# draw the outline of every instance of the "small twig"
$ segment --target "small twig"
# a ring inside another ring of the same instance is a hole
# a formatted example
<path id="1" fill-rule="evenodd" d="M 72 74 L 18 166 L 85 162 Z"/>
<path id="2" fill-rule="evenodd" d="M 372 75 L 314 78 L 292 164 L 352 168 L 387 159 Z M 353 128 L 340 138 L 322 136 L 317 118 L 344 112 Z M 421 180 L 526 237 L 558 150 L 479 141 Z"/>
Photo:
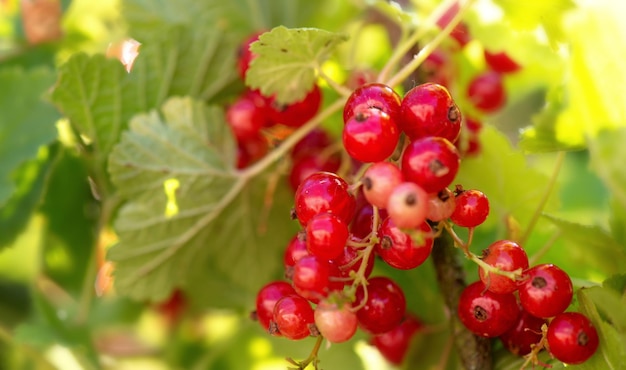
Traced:
<path id="1" fill-rule="evenodd" d="M 294 365 L 299 367 L 296 369 L 302 370 L 306 368 L 309 364 L 314 363 L 315 368 L 317 369 L 317 359 L 319 350 L 323 341 L 324 337 L 320 335 L 318 336 L 315 344 L 313 348 L 308 357 L 304 360 L 299 362 L 294 360 L 290 358 L 287 358 L 287 361 Z"/>

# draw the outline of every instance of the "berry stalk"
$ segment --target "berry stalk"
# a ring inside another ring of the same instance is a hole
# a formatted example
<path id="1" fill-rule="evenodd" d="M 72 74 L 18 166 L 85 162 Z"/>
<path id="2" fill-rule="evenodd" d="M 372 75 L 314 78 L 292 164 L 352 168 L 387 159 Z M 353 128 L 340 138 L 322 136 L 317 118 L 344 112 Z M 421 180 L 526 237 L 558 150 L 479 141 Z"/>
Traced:
<path id="1" fill-rule="evenodd" d="M 470 370 L 491 370 L 493 366 L 489 339 L 475 335 L 463 325 L 456 314 L 460 296 L 465 286 L 465 273 L 456 248 L 452 239 L 449 234 L 445 233 L 435 240 L 431 255 L 436 271 L 438 283 L 448 310 L 451 314 L 450 319 L 452 333 L 458 353 L 464 368 Z"/>

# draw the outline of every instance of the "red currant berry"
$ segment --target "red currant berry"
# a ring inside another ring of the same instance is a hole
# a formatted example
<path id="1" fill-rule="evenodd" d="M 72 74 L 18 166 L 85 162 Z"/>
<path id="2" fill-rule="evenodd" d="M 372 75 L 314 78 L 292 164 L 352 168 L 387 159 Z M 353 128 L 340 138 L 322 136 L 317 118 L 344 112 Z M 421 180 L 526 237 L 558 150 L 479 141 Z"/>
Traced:
<path id="1" fill-rule="evenodd" d="M 344 222 L 349 223 L 354 215 L 356 203 L 354 198 L 348 191 L 348 184 L 341 178 L 334 173 L 326 172 L 318 172 L 307 177 L 300 185 L 296 191 L 295 196 L 295 213 L 301 225 L 305 226 L 312 217 L 318 213 L 327 212 L 332 213 L 341 218 Z"/>
<path id="2" fill-rule="evenodd" d="M 483 123 L 480 121 L 476 119 L 468 117 L 466 117 L 465 122 L 465 126 L 471 134 L 472 133 L 477 134 L 481 131 L 483 127 Z"/>
<path id="3" fill-rule="evenodd" d="M 549 318 L 563 312 L 570 305 L 573 295 L 573 286 L 569 275 L 564 271 L 552 264 L 541 264 L 529 268 L 523 275 L 523 281 L 518 285 L 520 302 L 524 309 L 534 316 L 542 318 Z"/>
<path id="4" fill-rule="evenodd" d="M 395 187 L 391 193 L 386 208 L 387 213 L 397 227 L 402 228 L 414 228 L 419 226 L 425 221 L 428 208 L 428 194 L 417 185 L 411 182 L 403 182 Z"/>
<path id="5" fill-rule="evenodd" d="M 283 260 L 285 268 L 293 267 L 298 260 L 305 256 L 309 255 L 307 248 L 306 241 L 306 237 L 304 233 L 299 233 L 290 240 L 284 253 Z"/>
<path id="6" fill-rule="evenodd" d="M 485 337 L 496 337 L 501 335 L 511 328 L 517 321 L 520 311 L 515 297 L 512 293 L 506 294 L 498 294 L 488 291 L 482 282 L 478 281 L 466 287 L 459 298 L 458 315 L 461 321 L 469 330 L 478 335 Z"/>
<path id="7" fill-rule="evenodd" d="M 306 242 L 308 251 L 312 254 L 325 259 L 334 259 L 340 257 L 343 252 L 344 248 L 348 239 L 349 233 L 347 224 L 338 217 L 330 213 L 320 213 L 311 218 L 307 224 L 306 231 Z"/>
<path id="8" fill-rule="evenodd" d="M 579 364 L 584 362 L 590 358 L 597 350 L 599 343 L 597 331 L 591 322 L 585 315 L 575 312 L 566 312 L 557 315 L 549 324 L 547 334 L 547 340 L 550 353 L 556 358 L 561 361 L 568 364 Z"/>
<path id="9" fill-rule="evenodd" d="M 454 145 L 444 138 L 436 137 L 427 137 L 413 141 L 409 144 L 402 155 L 401 169 L 406 181 L 411 181 L 417 184 L 428 193 L 436 193 L 451 184 L 457 174 L 460 162 L 459 154 Z"/>
<path id="10" fill-rule="evenodd" d="M 430 136 L 436 136 L 445 138 L 452 143 L 456 141 L 460 133 L 462 120 L 461 112 L 448 91 L 444 86 L 432 83 L 426 83 L 417 86 L 407 92 L 402 101 L 400 109 L 400 120 L 398 124 L 400 128 L 411 140 L 415 140 Z"/>
<path id="11" fill-rule="evenodd" d="M 468 28 L 466 24 L 461 22 L 451 31 L 450 36 L 458 42 L 461 47 L 464 47 L 471 39 Z M 437 21 L 437 25 L 443 30 L 452 20 L 456 16 L 460 10 L 460 6 L 458 2 L 454 2 L 446 11 Z"/>
<path id="12" fill-rule="evenodd" d="M 456 197 L 455 203 L 456 203 L 455 209 L 450 218 L 452 222 L 461 227 L 475 227 L 483 223 L 486 219 L 490 210 L 488 198 L 481 192 L 477 190 L 462 190 Z"/>
<path id="13" fill-rule="evenodd" d="M 330 282 L 331 272 L 330 262 L 326 259 L 320 258 L 311 254 L 310 256 L 304 256 L 295 263 L 293 271 L 293 287 L 299 295 L 315 303 L 329 294 L 331 284 Z"/>
<path id="14" fill-rule="evenodd" d="M 528 257 L 523 248 L 516 243 L 508 240 L 500 240 L 493 243 L 486 249 L 482 253 L 482 260 L 489 265 L 504 271 L 523 271 L 527 269 L 529 265 Z M 479 275 L 480 279 L 485 285 L 489 291 L 502 294 L 507 293 L 511 293 L 517 290 L 517 282 L 505 276 L 490 272 L 485 272 L 484 268 L 479 268 Z"/>
<path id="15" fill-rule="evenodd" d="M 440 191 L 429 195 L 429 199 L 428 208 L 426 216 L 427 219 L 434 222 L 438 222 L 449 218 L 454 211 L 456 204 L 456 199 L 452 191 L 447 188 L 445 188 Z"/>
<path id="16" fill-rule="evenodd" d="M 421 80 L 447 87 L 450 86 L 450 81 L 453 77 L 453 71 L 450 67 L 449 57 L 446 52 L 438 48 L 433 51 L 423 62 L 419 69 L 422 77 Z"/>
<path id="17" fill-rule="evenodd" d="M 499 110 L 506 102 L 506 94 L 501 74 L 493 71 L 487 71 L 474 77 L 470 82 L 468 86 L 467 95 L 471 103 L 478 109 L 484 112 L 489 113 Z"/>
<path id="18" fill-rule="evenodd" d="M 364 261 L 360 255 L 359 250 L 349 246 L 346 246 L 342 255 L 333 261 L 339 268 L 340 272 L 340 277 L 345 278 L 351 278 L 351 272 L 357 273 L 362 263 L 366 263 L 367 264 L 364 271 L 364 277 L 368 279 L 374 269 L 375 255 L 372 253 L 370 254 L 368 260 Z M 346 281 L 345 285 L 351 284 L 351 281 Z"/>
<path id="19" fill-rule="evenodd" d="M 187 304 L 187 300 L 184 294 L 180 289 L 175 289 L 168 299 L 162 302 L 157 305 L 157 309 L 165 318 L 168 324 L 172 325 L 180 320 L 186 308 Z"/>
<path id="20" fill-rule="evenodd" d="M 521 69 L 521 66 L 512 59 L 504 52 L 495 52 L 493 53 L 485 49 L 484 54 L 485 61 L 492 71 L 503 73 L 512 73 L 517 71 Z"/>
<path id="21" fill-rule="evenodd" d="M 276 304 L 281 298 L 291 295 L 296 295 L 296 291 L 294 289 L 289 283 L 282 281 L 274 281 L 267 284 L 258 291 L 256 299 L 256 318 L 265 330 L 269 330 L 270 321 L 273 319 L 274 308 Z"/>
<path id="22" fill-rule="evenodd" d="M 419 319 L 414 315 L 408 314 L 399 325 L 387 332 L 372 337 L 371 342 L 390 363 L 397 365 L 401 365 L 406 355 L 414 335 L 418 333 L 423 326 Z"/>
<path id="23" fill-rule="evenodd" d="M 380 243 L 376 245 L 376 250 L 379 255 L 386 263 L 395 268 L 405 270 L 416 268 L 422 264 L 429 256 L 433 247 L 433 236 L 432 229 L 428 223 L 424 221 L 418 228 L 409 230 L 397 228 L 392 219 L 388 218 L 383 221 L 379 231 Z"/>
<path id="24" fill-rule="evenodd" d="M 243 95 L 236 100 L 233 104 L 229 106 L 226 112 L 226 120 L 232 130 L 234 135 L 238 141 L 244 141 L 258 136 L 261 129 L 263 127 L 269 122 L 269 118 L 266 115 L 264 109 L 257 106 L 254 101 L 247 97 L 247 95 Z"/>
<path id="25" fill-rule="evenodd" d="M 390 116 L 382 111 L 374 108 L 357 111 L 354 116 L 347 121 L 343 129 L 342 137 L 344 148 L 352 158 L 362 162 L 374 162 L 383 161 L 393 154 L 398 143 L 400 134 L 395 122 L 391 120 Z"/>
<path id="26" fill-rule="evenodd" d="M 238 50 L 237 68 L 239 75 L 242 80 L 245 80 L 246 73 L 249 67 L 251 61 L 256 57 L 250 49 L 250 45 L 256 41 L 257 41 L 259 37 L 262 32 L 258 32 L 248 37 L 240 46 Z"/>
<path id="27" fill-rule="evenodd" d="M 321 107 L 322 97 L 320 88 L 316 85 L 314 85 L 311 91 L 300 101 L 287 105 L 279 105 L 273 98 L 269 111 L 270 119 L 274 122 L 293 127 L 299 127 L 301 126 L 315 116 Z"/>
<path id="28" fill-rule="evenodd" d="M 320 128 L 316 128 L 308 133 L 307 135 L 295 144 L 291 151 L 291 158 L 295 160 L 296 159 L 302 156 L 309 155 L 313 153 L 318 154 L 323 150 L 327 148 L 332 144 L 332 140 L 326 131 Z"/>
<path id="29" fill-rule="evenodd" d="M 344 105 L 343 118 L 345 125 L 354 116 L 359 112 L 374 108 L 388 114 L 393 122 L 397 122 L 399 115 L 401 101 L 401 97 L 389 86 L 379 83 L 369 83 L 359 87 L 353 91 Z"/>
<path id="30" fill-rule="evenodd" d="M 315 323 L 321 335 L 325 337 L 330 343 L 339 343 L 344 342 L 352 338 L 356 332 L 358 325 L 358 321 L 355 313 L 351 311 L 350 304 L 339 305 L 322 299 L 315 309 L 314 313 Z"/>
<path id="31" fill-rule="evenodd" d="M 297 295 L 290 295 L 282 298 L 276 302 L 273 313 L 273 322 L 270 326 L 270 333 L 278 333 L 291 340 L 298 340 L 303 339 L 317 332 L 315 327 L 314 312 L 307 300 Z"/>
<path id="32" fill-rule="evenodd" d="M 367 290 L 367 299 L 362 307 L 356 312 L 360 327 L 367 332 L 375 335 L 384 333 L 396 327 L 401 321 L 405 314 L 406 308 L 406 303 L 405 296 L 401 288 L 392 280 L 386 277 L 379 276 L 368 279 Z M 365 297 L 365 293 L 362 285 L 359 285 L 356 294 L 356 300 L 353 306 L 360 307 Z"/>
<path id="33" fill-rule="evenodd" d="M 403 182 L 402 172 L 395 164 L 388 162 L 376 162 L 369 167 L 365 172 L 362 179 L 363 187 L 363 193 L 366 199 L 371 204 L 379 208 L 386 208 L 387 206 L 390 195 L 394 188 Z"/>
<path id="34" fill-rule="evenodd" d="M 532 349 L 532 345 L 539 343 L 542 337 L 542 326 L 547 323 L 545 319 L 537 318 L 522 310 L 517 323 L 506 332 L 499 337 L 505 348 L 515 355 L 519 356 L 523 356 L 530 353 Z"/>
<path id="35" fill-rule="evenodd" d="M 244 141 L 238 142 L 237 161 L 237 168 L 240 169 L 244 168 L 252 164 L 265 156 L 268 151 L 269 146 L 266 138 L 263 135 L 259 134 L 255 136 Z"/>

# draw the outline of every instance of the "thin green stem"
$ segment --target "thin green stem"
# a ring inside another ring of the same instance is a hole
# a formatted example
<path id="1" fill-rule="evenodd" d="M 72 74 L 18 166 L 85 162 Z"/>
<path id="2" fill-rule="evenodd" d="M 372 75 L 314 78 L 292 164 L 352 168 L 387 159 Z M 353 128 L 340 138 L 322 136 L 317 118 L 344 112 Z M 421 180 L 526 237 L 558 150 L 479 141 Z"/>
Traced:
<path id="1" fill-rule="evenodd" d="M 533 214 L 531 219 L 528 224 L 523 234 L 518 243 L 523 246 L 530 236 L 539 219 L 552 192 L 554 188 L 564 161 L 565 157 L 565 152 L 561 151 L 557 155 L 555 164 L 550 178 L 547 186 L 544 193 Z"/>
<path id="2" fill-rule="evenodd" d="M 419 51 L 412 61 L 407 64 L 388 80 L 385 83 L 390 86 L 395 86 L 399 84 L 412 74 L 421 64 L 439 45 L 450 33 L 460 21 L 474 1 L 475 0 L 469 0 L 461 5 L 460 9 L 456 16 L 450 21 L 450 23 Z"/>
<path id="3" fill-rule="evenodd" d="M 352 91 L 346 87 L 340 84 L 335 81 L 323 71 L 321 67 L 317 68 L 317 69 L 319 76 L 320 77 L 332 88 L 339 94 L 344 97 L 347 98 L 351 95 Z"/>
<path id="4" fill-rule="evenodd" d="M 319 350 L 323 341 L 324 337 L 320 335 L 321 336 L 318 336 L 315 344 L 307 359 L 304 360 L 299 362 L 294 361 L 291 359 L 287 359 L 289 362 L 297 366 L 301 370 L 305 369 L 308 365 L 317 360 Z M 316 369 L 318 367 L 314 364 Z"/>
<path id="5" fill-rule="evenodd" d="M 538 260 L 542 258 L 554 244 L 562 234 L 562 230 L 559 229 L 550 237 L 538 251 L 531 256 L 529 258 L 529 265 L 532 266 L 536 264 L 537 264 Z"/>
<path id="6" fill-rule="evenodd" d="M 399 64 L 402 59 L 427 33 L 427 32 L 435 27 L 437 20 L 458 0 L 446 0 L 439 5 L 429 16 L 422 25 L 419 26 L 409 37 L 402 40 L 398 44 L 394 49 L 394 51 L 381 71 L 378 77 L 378 82 L 384 83 L 393 69 Z"/>
<path id="7" fill-rule="evenodd" d="M 281 158 L 283 158 L 292 147 L 312 130 L 318 126 L 322 122 L 327 119 L 333 114 L 343 108 L 346 98 L 340 98 L 297 130 L 286 139 L 275 149 L 264 157 L 259 161 L 251 166 L 239 172 L 239 176 L 247 180 L 252 178 L 265 171 L 268 167 Z"/>

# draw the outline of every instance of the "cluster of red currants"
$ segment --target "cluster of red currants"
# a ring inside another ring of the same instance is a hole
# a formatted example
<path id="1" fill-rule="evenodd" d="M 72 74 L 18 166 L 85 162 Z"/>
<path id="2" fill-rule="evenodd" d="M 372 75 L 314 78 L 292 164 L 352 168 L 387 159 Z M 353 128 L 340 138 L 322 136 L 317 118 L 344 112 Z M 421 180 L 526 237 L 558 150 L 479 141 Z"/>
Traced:
<path id="1" fill-rule="evenodd" d="M 598 346 L 598 338 L 597 331 L 587 317 L 578 312 L 564 312 L 571 303 L 573 295 L 572 281 L 566 272 L 552 264 L 541 264 L 530 267 L 528 258 L 523 248 L 515 242 L 507 240 L 500 240 L 493 243 L 483 251 L 482 261 L 495 270 L 489 271 L 482 267 L 478 270 L 480 280 L 466 287 L 461 296 L 458 307 L 459 318 L 468 329 L 478 335 L 486 337 L 499 337 L 506 348 L 516 355 L 527 356 L 531 362 L 536 363 L 538 352 L 547 347 L 552 356 L 565 363 L 572 364 L 582 363 L 595 353 Z M 517 280 L 497 272 L 521 272 L 521 277 Z"/>
<path id="2" fill-rule="evenodd" d="M 264 156 L 268 151 L 270 144 L 267 132 L 278 125 L 294 128 L 302 125 L 316 115 L 322 103 L 322 93 L 318 86 L 314 85 L 303 100 L 289 105 L 278 104 L 273 97 L 264 96 L 257 90 L 246 90 L 233 102 L 228 107 L 226 113 L 226 119 L 237 141 L 238 147 L 237 168 L 245 168 Z M 244 79 L 250 63 L 254 59 L 254 55 L 249 49 L 250 44 L 258 39 L 259 34 L 254 34 L 240 46 L 238 60 L 238 70 L 240 78 Z"/>

